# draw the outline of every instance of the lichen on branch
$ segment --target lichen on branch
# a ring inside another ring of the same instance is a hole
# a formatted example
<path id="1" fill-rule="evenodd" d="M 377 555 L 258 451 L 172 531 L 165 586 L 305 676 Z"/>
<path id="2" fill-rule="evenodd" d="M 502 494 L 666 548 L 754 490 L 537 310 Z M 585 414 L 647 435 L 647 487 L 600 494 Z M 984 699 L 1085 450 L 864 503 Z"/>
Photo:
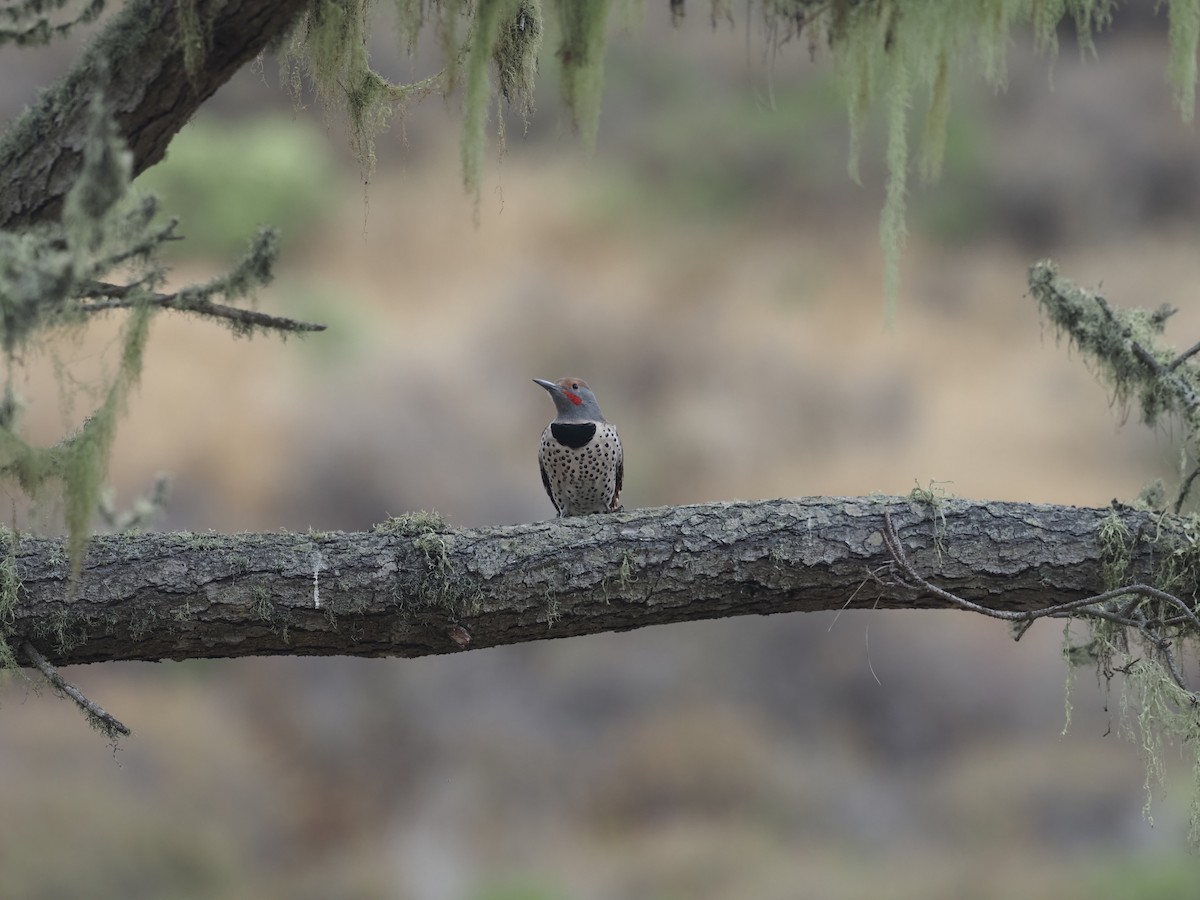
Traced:
<path id="1" fill-rule="evenodd" d="M 1030 267 L 1029 291 L 1059 336 L 1077 348 L 1111 392 L 1114 403 L 1126 410 L 1135 406 L 1142 421 L 1153 428 L 1169 417 L 1182 423 L 1182 478 L 1170 516 L 1161 482 L 1142 492 L 1139 504 L 1156 512 L 1154 527 L 1131 530 L 1115 508 L 1097 530 L 1106 594 L 1113 599 L 1101 610 L 1105 615 L 1087 618 L 1087 639 L 1078 642 L 1068 632 L 1064 654 L 1072 665 L 1093 665 L 1106 684 L 1122 675 L 1122 729 L 1141 745 L 1146 761 L 1147 813 L 1153 788 L 1162 784 L 1164 740 L 1177 741 L 1194 753 L 1195 781 L 1191 829 L 1191 842 L 1200 847 L 1200 694 L 1186 678 L 1200 652 L 1200 627 L 1196 627 L 1200 584 L 1200 514 L 1179 515 L 1200 472 L 1200 343 L 1179 354 L 1160 341 L 1173 309 L 1114 308 L 1100 293 L 1082 288 L 1060 275 L 1054 262 L 1043 260 Z M 1154 563 L 1135 573 L 1132 560 L 1141 557 Z M 1131 589 L 1135 577 L 1148 582 L 1150 591 Z"/>

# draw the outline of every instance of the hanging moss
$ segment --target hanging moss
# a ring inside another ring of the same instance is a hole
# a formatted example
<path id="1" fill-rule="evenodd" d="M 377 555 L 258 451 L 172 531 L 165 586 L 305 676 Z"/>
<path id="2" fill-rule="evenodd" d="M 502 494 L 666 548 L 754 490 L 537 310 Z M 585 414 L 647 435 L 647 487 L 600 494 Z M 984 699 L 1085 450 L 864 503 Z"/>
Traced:
<path id="1" fill-rule="evenodd" d="M 599 121 L 600 101 L 603 83 L 603 63 L 607 22 L 611 0 L 553 0 L 562 37 L 557 53 L 560 64 L 563 97 L 573 124 L 589 147 L 594 146 Z"/>
<path id="2" fill-rule="evenodd" d="M 1176 103 L 1184 120 L 1190 122 L 1194 118 L 1197 74 L 1197 47 L 1200 42 L 1200 0 L 1170 0 L 1170 43 L 1169 78 L 1174 88 Z"/>
<path id="3" fill-rule="evenodd" d="M 994 88 L 1003 88 L 1006 77 L 1006 51 L 1013 27 L 1024 22 L 1032 27 L 1037 47 L 1052 58 L 1058 51 L 1057 31 L 1065 17 L 1073 20 L 1082 52 L 1094 52 L 1092 33 L 1109 25 L 1116 0 L 766 0 L 763 13 L 789 25 L 772 31 L 787 37 L 808 31 L 811 44 L 828 46 L 844 94 L 850 126 L 849 173 L 857 180 L 862 137 L 870 111 L 878 102 L 886 108 L 888 181 L 881 221 L 881 240 L 885 261 L 885 294 L 890 310 L 899 288 L 899 263 L 904 241 L 905 204 L 910 157 L 907 133 L 910 108 L 915 97 L 926 93 L 930 100 L 921 131 L 920 172 L 928 179 L 936 178 L 941 163 L 950 103 L 951 73 L 972 64 Z M 1195 99 L 1196 55 L 1200 34 L 1200 0 L 1170 0 L 1171 52 L 1168 73 L 1184 118 L 1191 119 Z"/>
<path id="4" fill-rule="evenodd" d="M 533 111 L 533 92 L 543 31 L 540 7 L 531 0 L 480 0 L 475 13 L 466 59 L 463 139 L 461 147 L 463 182 L 478 202 L 484 148 L 486 144 L 486 126 L 488 109 L 494 95 L 489 72 L 491 65 L 496 67 L 500 92 L 519 111 L 527 125 Z M 504 132 L 501 118 L 501 140 Z"/>
<path id="5" fill-rule="evenodd" d="M 281 56 L 284 83 L 289 86 L 298 105 L 303 92 L 304 76 L 309 76 L 327 118 L 338 108 L 345 109 L 350 119 L 351 139 L 364 179 L 369 178 L 375 163 L 374 138 L 386 123 L 387 115 L 381 111 L 384 92 L 380 85 L 384 83 L 371 69 L 366 44 L 368 26 L 367 17 L 369 6 L 368 0 L 315 0 L 306 13 L 300 17 Z"/>
<path id="6" fill-rule="evenodd" d="M 503 16 L 512 14 L 514 7 L 512 0 L 478 0 L 467 58 L 463 135 L 461 149 L 463 183 L 478 203 L 483 152 L 486 141 L 485 129 L 488 107 L 492 96 L 488 69 L 498 38 L 498 23 Z"/>
<path id="7" fill-rule="evenodd" d="M 1200 636 L 1192 615 L 1181 613 L 1180 604 L 1195 612 L 1200 596 L 1200 515 L 1170 515 L 1162 481 L 1156 481 L 1140 494 L 1139 504 L 1158 513 L 1151 526 L 1132 531 L 1116 508 L 1099 526 L 1097 535 L 1105 590 L 1114 591 L 1135 583 L 1148 583 L 1176 600 L 1139 593 L 1115 597 L 1106 611 L 1119 619 L 1088 619 L 1089 639 L 1084 645 L 1066 647 L 1071 664 L 1093 664 L 1105 685 L 1121 674 L 1121 727 L 1141 747 L 1146 766 L 1147 816 L 1154 790 L 1162 785 L 1164 744 L 1175 740 L 1195 756 L 1191 832 L 1192 844 L 1200 846 L 1200 695 L 1187 687 L 1182 673 L 1192 669 Z M 1067 338 L 1109 388 L 1114 402 L 1126 412 L 1135 407 L 1143 421 L 1152 427 L 1170 419 L 1181 424 L 1185 475 L 1173 508 L 1178 514 L 1200 472 L 1200 361 L 1190 350 L 1180 354 L 1162 344 L 1162 333 L 1173 310 L 1164 307 L 1154 311 L 1116 308 L 1096 292 L 1082 289 L 1059 275 L 1055 264 L 1045 260 L 1030 267 L 1029 290 L 1060 339 Z M 1132 561 L 1136 558 L 1151 560 L 1140 572 Z"/>
<path id="8" fill-rule="evenodd" d="M 519 112 L 527 127 L 534 111 L 534 89 L 544 29 L 540 5 L 530 0 L 521 0 L 498 22 L 498 32 L 493 52 L 501 93 Z"/>

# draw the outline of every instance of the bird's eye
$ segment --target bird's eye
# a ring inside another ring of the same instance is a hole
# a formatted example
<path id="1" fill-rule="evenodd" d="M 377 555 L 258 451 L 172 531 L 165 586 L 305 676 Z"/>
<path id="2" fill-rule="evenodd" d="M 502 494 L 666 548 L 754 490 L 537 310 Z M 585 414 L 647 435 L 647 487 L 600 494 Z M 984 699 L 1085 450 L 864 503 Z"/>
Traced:
<path id="1" fill-rule="evenodd" d="M 572 385 L 572 389 L 574 390 L 578 390 L 579 389 L 579 385 L 577 383 L 573 383 Z"/>

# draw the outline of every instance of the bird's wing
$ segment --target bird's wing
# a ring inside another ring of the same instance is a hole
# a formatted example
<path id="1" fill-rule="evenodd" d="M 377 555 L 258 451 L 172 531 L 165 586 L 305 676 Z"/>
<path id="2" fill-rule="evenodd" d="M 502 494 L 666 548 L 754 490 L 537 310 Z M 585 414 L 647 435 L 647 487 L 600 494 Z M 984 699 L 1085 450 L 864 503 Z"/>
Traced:
<path id="1" fill-rule="evenodd" d="M 616 469 L 615 490 L 609 507 L 615 512 L 621 509 L 620 495 L 622 490 L 623 482 L 623 449 L 621 445 L 619 437 L 616 437 Z"/>
<path id="2" fill-rule="evenodd" d="M 542 482 L 545 490 L 552 503 L 555 507 L 557 513 L 561 516 L 561 510 L 554 498 L 549 479 L 544 463 L 539 454 L 539 466 Z"/>

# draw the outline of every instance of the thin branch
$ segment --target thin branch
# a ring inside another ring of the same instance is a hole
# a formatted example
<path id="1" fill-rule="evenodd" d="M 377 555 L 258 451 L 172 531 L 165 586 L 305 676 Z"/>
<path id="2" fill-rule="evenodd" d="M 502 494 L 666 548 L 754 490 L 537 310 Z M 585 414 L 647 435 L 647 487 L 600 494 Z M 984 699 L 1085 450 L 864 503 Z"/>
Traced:
<path id="1" fill-rule="evenodd" d="M 1200 352 L 1200 341 L 1187 350 L 1181 353 L 1166 367 L 1168 371 L 1173 371 L 1177 368 L 1184 362 L 1193 356 Z"/>
<path id="2" fill-rule="evenodd" d="M 132 733 L 129 728 L 97 704 L 92 701 L 78 688 L 65 680 L 54 666 L 28 641 L 23 641 L 22 650 L 31 663 L 41 672 L 57 693 L 71 699 L 83 712 L 92 724 L 111 738 L 115 735 L 127 736 Z"/>
<path id="3" fill-rule="evenodd" d="M 1183 505 L 1189 495 L 1195 481 L 1200 474 L 1200 465 L 1197 465 L 1188 475 L 1181 486 L 1174 505 L 1174 511 L 1176 515 L 1180 514 Z"/>
<path id="4" fill-rule="evenodd" d="M 320 332 L 326 329 L 326 325 L 270 315 L 257 311 L 219 304 L 203 299 L 188 299 L 180 292 L 169 294 L 155 293 L 143 301 L 132 299 L 129 287 L 104 283 L 98 283 L 89 289 L 89 295 L 106 298 L 81 304 L 80 309 L 85 312 L 96 312 L 115 309 L 127 309 L 139 302 L 147 302 L 152 306 L 228 320 L 247 328 L 261 328 L 289 332 Z"/>
<path id="5" fill-rule="evenodd" d="M 1128 341 L 1131 352 L 1158 378 L 1172 388 L 1189 412 L 1194 413 L 1200 409 L 1200 398 L 1187 382 L 1174 373 L 1175 368 L 1182 358 L 1176 360 L 1168 365 L 1163 363 L 1137 341 L 1133 339 L 1129 326 L 1122 326 L 1117 319 L 1116 315 L 1103 296 L 1096 294 L 1095 301 L 1110 321 L 1122 330 L 1123 337 Z"/>

